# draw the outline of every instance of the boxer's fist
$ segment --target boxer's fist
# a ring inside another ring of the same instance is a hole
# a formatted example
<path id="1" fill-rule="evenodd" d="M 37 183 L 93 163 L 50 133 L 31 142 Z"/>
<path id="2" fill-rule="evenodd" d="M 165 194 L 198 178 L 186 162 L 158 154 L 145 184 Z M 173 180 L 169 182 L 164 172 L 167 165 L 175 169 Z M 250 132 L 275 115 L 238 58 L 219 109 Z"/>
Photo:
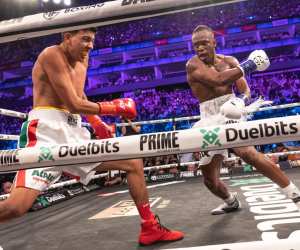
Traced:
<path id="1" fill-rule="evenodd" d="M 243 71 L 244 75 L 246 75 L 255 71 L 263 71 L 267 69 L 270 65 L 270 62 L 268 57 L 264 50 L 254 50 L 249 56 L 247 60 L 241 63 L 238 67 Z"/>
<path id="2" fill-rule="evenodd" d="M 232 98 L 226 102 L 220 107 L 220 111 L 223 116 L 228 119 L 241 119 L 242 117 L 245 113 L 246 112 L 245 107 L 245 103 L 243 99 L 236 97 L 234 97 Z"/>
<path id="3" fill-rule="evenodd" d="M 134 119 L 137 115 L 136 106 L 134 101 L 130 98 L 124 98 L 122 99 L 116 99 L 112 101 L 106 102 L 98 102 L 99 107 L 101 116 L 102 115 L 106 115 L 121 116 L 125 118 L 132 119 Z"/>
<path id="4" fill-rule="evenodd" d="M 94 130 L 95 134 L 98 139 L 104 139 L 113 137 L 112 135 L 112 131 L 110 127 L 104 122 L 103 122 L 99 116 L 95 115 L 86 115 L 86 118 L 88 122 L 89 122 L 91 126 Z"/>

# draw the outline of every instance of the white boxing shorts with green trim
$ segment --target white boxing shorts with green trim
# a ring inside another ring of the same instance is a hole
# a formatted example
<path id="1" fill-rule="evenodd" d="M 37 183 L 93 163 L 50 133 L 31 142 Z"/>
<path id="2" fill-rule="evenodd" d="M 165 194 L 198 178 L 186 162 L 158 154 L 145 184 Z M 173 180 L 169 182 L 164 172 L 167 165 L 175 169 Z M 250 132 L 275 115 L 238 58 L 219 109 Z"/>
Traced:
<path id="1" fill-rule="evenodd" d="M 45 108 L 34 109 L 29 112 L 28 119 L 22 126 L 19 142 L 19 148 L 28 147 L 41 146 L 45 145 L 45 148 L 50 145 L 56 144 L 77 143 L 90 140 L 90 133 L 86 128 L 81 126 L 81 119 L 80 115 L 75 115 L 63 110 L 62 110 L 49 107 Z M 14 182 L 16 187 L 25 187 L 41 191 L 45 191 L 49 186 L 57 181 L 63 172 L 75 178 L 85 185 L 91 180 L 95 173 L 94 168 L 100 165 L 100 161 L 99 163 L 87 164 L 69 167 L 53 167 L 33 169 L 23 170 L 18 171 Z M 47 153 L 46 151 L 45 157 L 47 157 Z"/>
<path id="2" fill-rule="evenodd" d="M 220 112 L 220 107 L 231 98 L 235 97 L 235 95 L 233 94 L 227 94 L 201 103 L 200 106 L 200 117 L 201 119 L 193 125 L 193 128 L 197 127 L 201 128 L 206 127 L 218 125 L 223 125 L 226 123 L 226 119 Z M 215 155 L 222 155 L 226 160 L 228 157 L 228 151 L 229 150 L 226 149 L 222 150 L 215 150 L 211 151 L 201 152 L 200 156 L 199 165 L 205 165 L 209 164 L 214 156 Z M 204 133 L 210 133 L 210 137 L 215 135 L 215 131 L 201 131 Z M 213 141 L 212 143 L 216 144 L 217 145 L 218 143 L 217 136 Z M 240 119 L 244 121 L 244 118 Z M 206 142 L 209 144 L 212 142 Z M 206 143 L 205 141 L 202 143 Z"/>

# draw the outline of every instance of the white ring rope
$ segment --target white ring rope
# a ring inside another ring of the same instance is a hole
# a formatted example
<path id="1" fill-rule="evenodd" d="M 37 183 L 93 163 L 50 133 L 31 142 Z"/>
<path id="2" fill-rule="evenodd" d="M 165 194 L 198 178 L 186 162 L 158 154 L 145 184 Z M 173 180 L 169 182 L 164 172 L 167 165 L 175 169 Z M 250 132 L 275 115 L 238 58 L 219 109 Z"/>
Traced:
<path id="1" fill-rule="evenodd" d="M 71 180 L 66 181 L 53 184 L 50 186 L 49 187 L 45 192 L 51 190 L 59 188 L 66 186 L 69 186 L 74 184 L 81 183 L 75 179 L 73 179 Z M 109 176 L 108 175 L 108 173 L 104 173 L 102 174 L 94 175 L 91 179 L 91 180 L 96 179 L 103 177 Z M 0 195 L 0 200 L 5 199 L 3 198 L 8 198 L 9 196 L 9 194 L 4 194 L 6 195 Z"/>
<path id="2" fill-rule="evenodd" d="M 146 157 L 182 153 L 217 150 L 228 148 L 233 148 L 242 146 L 267 144 L 285 141 L 295 141 L 300 139 L 300 116 L 288 116 L 283 117 L 215 126 L 199 128 L 193 128 L 184 130 L 145 134 L 99 140 L 93 140 L 75 144 L 49 145 L 0 151 L 0 172 L 16 171 L 20 169 L 39 168 L 43 167 L 93 163 L 116 160 Z"/>
<path id="3" fill-rule="evenodd" d="M 196 115 L 198 116 L 181 117 L 177 118 L 172 118 L 156 120 L 143 121 L 133 122 L 131 124 L 135 125 L 156 124 L 161 123 L 172 122 L 190 120 L 195 120 L 200 119 L 200 115 Z M 299 107 L 300 103 L 298 102 L 296 103 L 286 104 L 273 106 L 263 107 L 253 112 L 265 111 L 270 110 L 284 109 L 288 108 Z M 0 109 L 0 115 L 8 116 L 25 119 L 27 118 L 27 114 L 25 113 L 15 111 L 6 109 Z M 128 123 L 119 123 L 115 125 L 118 127 L 131 125 Z M 89 126 L 89 124 L 87 123 L 81 123 L 85 126 Z M 1 141 L 1 137 L 0 135 L 0 139 Z M 10 136 L 7 137 L 10 138 Z M 14 136 L 16 135 L 11 135 Z M 11 139 L 6 139 L 9 140 Z"/>
<path id="4" fill-rule="evenodd" d="M 19 140 L 19 135 L 12 135 L 0 134 L 0 141 L 3 140 L 10 140 L 15 141 Z"/>
<path id="5" fill-rule="evenodd" d="M 98 3 L 93 5 L 76 7 L 32 15 L 0 22 L 0 43 L 48 35 L 65 31 L 91 27 L 102 26 L 129 21 L 134 20 L 180 12 L 196 9 L 244 1 L 247 0 L 220 0 L 213 4 L 214 1 L 200 0 L 160 0 L 142 1 L 120 0 L 115 0 L 102 3 Z"/>
<path id="6" fill-rule="evenodd" d="M 181 166 L 187 166 L 193 164 L 198 164 L 202 161 L 191 161 L 193 162 L 176 163 L 160 165 L 148 167 L 144 167 L 144 171 L 164 169 Z M 74 184 L 81 183 L 75 179 L 71 180 L 57 183 L 51 185 L 47 190 L 50 190 L 63 187 L 65 186 L 69 186 Z M 292 155 L 299 154 L 300 156 L 300 151 L 290 151 L 288 152 L 283 152 L 264 154 L 267 156 L 275 156 Z M 91 180 L 96 179 L 108 176 L 108 173 L 104 173 L 102 174 L 94 175 Z M 231 157 L 224 161 L 231 161 L 239 159 L 239 157 Z M 0 200 L 9 197 L 9 193 L 5 195 L 0 195 Z"/>
<path id="7" fill-rule="evenodd" d="M 9 116 L 18 118 L 25 119 L 27 118 L 27 114 L 25 113 L 20 112 L 6 109 L 0 109 L 0 115 Z"/>

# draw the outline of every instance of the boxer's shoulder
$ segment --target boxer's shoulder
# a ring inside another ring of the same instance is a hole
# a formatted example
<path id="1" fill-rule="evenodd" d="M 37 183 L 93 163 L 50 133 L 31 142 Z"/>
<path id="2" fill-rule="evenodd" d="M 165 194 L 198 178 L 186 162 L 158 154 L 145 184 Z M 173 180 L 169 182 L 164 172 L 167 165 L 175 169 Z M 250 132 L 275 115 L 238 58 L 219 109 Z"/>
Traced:
<path id="1" fill-rule="evenodd" d="M 219 60 L 231 66 L 232 67 L 234 67 L 238 65 L 239 63 L 239 61 L 233 56 L 231 56 L 220 54 L 215 55 L 217 56 L 217 60 Z"/>
<path id="2" fill-rule="evenodd" d="M 51 46 L 46 48 L 39 54 L 38 59 L 39 62 L 44 62 L 45 60 L 61 58 L 63 55 L 60 49 L 59 50 L 59 46 L 55 45 L 56 46 Z"/>
<path id="3" fill-rule="evenodd" d="M 199 67 L 200 66 L 205 64 L 195 55 L 196 56 L 194 56 L 187 61 L 186 66 L 187 71 L 189 72 L 193 71 Z"/>

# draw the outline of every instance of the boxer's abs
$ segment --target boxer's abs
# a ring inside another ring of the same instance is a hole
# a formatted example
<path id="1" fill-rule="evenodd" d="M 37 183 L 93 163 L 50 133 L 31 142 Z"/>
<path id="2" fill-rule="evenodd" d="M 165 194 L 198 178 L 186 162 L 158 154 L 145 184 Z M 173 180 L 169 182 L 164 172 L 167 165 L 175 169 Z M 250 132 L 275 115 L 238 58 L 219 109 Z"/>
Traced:
<path id="1" fill-rule="evenodd" d="M 34 66 L 32 75 L 33 75 L 33 108 L 39 107 L 43 107 L 48 106 L 67 110 L 67 106 L 65 104 L 63 99 L 58 95 L 56 91 L 53 87 L 47 75 L 44 71 L 42 67 L 38 61 Z M 85 78 L 84 72 L 75 72 L 73 77 L 70 73 L 70 79 L 72 79 L 72 84 L 69 88 L 74 88 L 78 96 L 82 97 L 83 93 L 84 81 L 83 84 L 81 79 Z M 80 82 L 77 80 L 80 79 Z"/>
<path id="2" fill-rule="evenodd" d="M 192 90 L 193 94 L 200 102 L 200 103 L 203 102 L 211 100 L 215 98 L 233 93 L 232 90 L 231 86 L 228 85 L 224 86 L 208 87 L 203 84 L 195 82 L 190 82 L 190 86 Z"/>

